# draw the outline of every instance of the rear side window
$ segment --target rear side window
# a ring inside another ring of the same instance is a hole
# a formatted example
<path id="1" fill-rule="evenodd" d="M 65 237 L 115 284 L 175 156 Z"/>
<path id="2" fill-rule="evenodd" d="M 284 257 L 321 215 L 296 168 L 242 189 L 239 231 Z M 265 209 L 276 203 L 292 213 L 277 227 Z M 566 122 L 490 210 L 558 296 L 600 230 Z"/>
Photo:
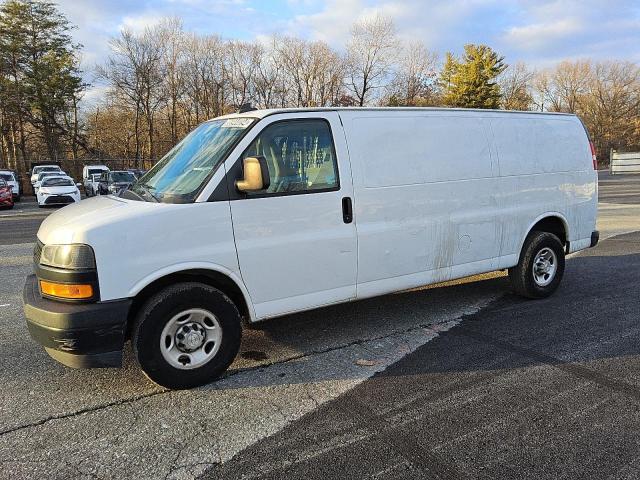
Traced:
<path id="1" fill-rule="evenodd" d="M 299 193 L 335 190 L 339 188 L 338 172 L 332 134 L 327 121 L 319 119 L 296 120 L 277 122 L 266 127 L 251 144 L 241 158 L 264 156 L 269 169 L 270 187 L 260 194 L 276 194 Z"/>

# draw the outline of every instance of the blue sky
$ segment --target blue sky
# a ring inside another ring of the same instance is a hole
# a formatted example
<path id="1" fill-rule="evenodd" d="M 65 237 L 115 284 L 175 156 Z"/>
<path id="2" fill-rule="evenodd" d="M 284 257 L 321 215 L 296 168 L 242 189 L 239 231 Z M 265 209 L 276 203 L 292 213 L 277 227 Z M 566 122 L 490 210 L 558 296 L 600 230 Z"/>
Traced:
<path id="1" fill-rule="evenodd" d="M 523 60 L 536 67 L 544 67 L 562 59 L 591 58 L 600 60 L 619 59 L 640 62 L 640 0 L 525 0 L 517 1 L 495 0 L 264 0 L 57 0 L 61 9 L 78 28 L 74 32 L 75 39 L 84 45 L 83 68 L 90 71 L 96 63 L 102 63 L 108 53 L 108 40 L 125 27 L 138 30 L 155 23 L 163 16 L 178 16 L 182 18 L 186 29 L 203 33 L 217 33 L 227 38 L 252 39 L 276 33 L 292 35 L 310 39 L 322 39 L 339 50 L 348 38 L 351 24 L 358 19 L 380 12 L 392 17 L 401 39 L 422 39 L 429 48 L 441 54 L 447 51 L 459 52 L 465 43 L 486 43 L 504 55 L 508 64 Z"/>

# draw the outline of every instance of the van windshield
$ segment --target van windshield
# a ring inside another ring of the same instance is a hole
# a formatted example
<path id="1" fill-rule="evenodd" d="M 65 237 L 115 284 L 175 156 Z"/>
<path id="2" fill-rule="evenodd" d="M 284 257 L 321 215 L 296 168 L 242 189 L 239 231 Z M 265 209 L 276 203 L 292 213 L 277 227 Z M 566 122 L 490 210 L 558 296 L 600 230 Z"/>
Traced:
<path id="1" fill-rule="evenodd" d="M 203 123 L 190 133 L 161 159 L 157 164 L 137 181 L 129 190 L 144 200 L 154 200 L 167 203 L 188 203 L 192 202 L 217 168 L 225 159 L 231 149 L 253 123 L 254 119 L 244 117 L 221 120 L 214 120 Z"/>
<path id="2" fill-rule="evenodd" d="M 34 174 L 36 173 L 47 172 L 60 171 L 60 168 L 57 166 L 41 166 L 37 167 L 34 167 Z"/>
<path id="3" fill-rule="evenodd" d="M 66 186 L 74 186 L 73 182 L 70 178 L 60 177 L 51 177 L 43 180 L 41 186 L 43 187 Z"/>
<path id="4" fill-rule="evenodd" d="M 132 173 L 124 171 L 116 171 L 110 173 L 110 178 L 112 182 L 119 183 L 130 183 L 135 181 L 136 177 Z"/>

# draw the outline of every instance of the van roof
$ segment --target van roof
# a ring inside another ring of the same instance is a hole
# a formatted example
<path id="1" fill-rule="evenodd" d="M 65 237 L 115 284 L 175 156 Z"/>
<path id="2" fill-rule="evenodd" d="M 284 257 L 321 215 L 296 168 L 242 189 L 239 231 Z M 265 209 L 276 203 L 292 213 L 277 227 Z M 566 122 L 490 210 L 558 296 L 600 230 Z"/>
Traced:
<path id="1" fill-rule="evenodd" d="M 475 109 L 459 108 L 437 107 L 323 107 L 311 108 L 299 107 L 297 108 L 259 109 L 240 113 L 233 113 L 218 117 L 222 119 L 227 118 L 247 117 L 250 118 L 263 118 L 271 115 L 283 113 L 329 112 L 334 111 L 338 112 L 355 111 L 369 111 L 374 112 L 397 111 L 404 111 L 417 112 L 424 111 L 467 112 L 501 114 L 526 114 L 545 115 L 568 116 L 575 116 L 575 114 L 555 112 L 544 112 L 490 109 Z"/>

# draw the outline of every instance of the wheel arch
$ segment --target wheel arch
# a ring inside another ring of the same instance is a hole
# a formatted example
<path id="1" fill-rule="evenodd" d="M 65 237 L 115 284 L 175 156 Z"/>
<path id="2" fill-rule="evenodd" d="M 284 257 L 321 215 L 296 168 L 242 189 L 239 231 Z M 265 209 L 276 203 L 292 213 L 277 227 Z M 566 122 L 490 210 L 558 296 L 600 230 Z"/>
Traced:
<path id="1" fill-rule="evenodd" d="M 520 244 L 519 253 L 521 253 L 527 238 L 534 231 L 543 231 L 552 233 L 558 237 L 566 250 L 568 250 L 570 234 L 567 220 L 564 215 L 558 212 L 548 212 L 536 218 L 528 227 L 525 234 L 522 238 Z"/>
<path id="2" fill-rule="evenodd" d="M 192 266 L 161 272 L 136 284 L 130 296 L 133 300 L 129 313 L 127 323 L 127 329 L 129 330 L 134 321 L 138 310 L 151 296 L 161 289 L 176 283 L 187 282 L 200 282 L 218 289 L 230 298 L 238 309 L 244 321 L 250 323 L 255 321 L 255 312 L 248 292 L 243 282 L 230 272 L 216 269 L 206 266 Z"/>

